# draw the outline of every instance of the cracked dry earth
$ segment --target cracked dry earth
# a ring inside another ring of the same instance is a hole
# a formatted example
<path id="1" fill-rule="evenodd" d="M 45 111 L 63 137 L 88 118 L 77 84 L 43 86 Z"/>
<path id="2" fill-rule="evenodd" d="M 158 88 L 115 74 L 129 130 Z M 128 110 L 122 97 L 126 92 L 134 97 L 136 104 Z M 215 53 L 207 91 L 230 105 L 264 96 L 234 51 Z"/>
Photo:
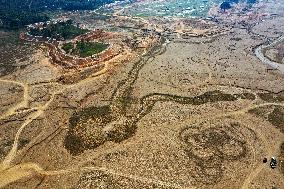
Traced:
<path id="1" fill-rule="evenodd" d="M 1 112 L 0 121 L 0 188 L 71 188 L 148 189 L 159 188 L 167 189 L 178 188 L 182 189 L 203 188 L 270 188 L 274 185 L 278 188 L 284 188 L 283 163 L 274 170 L 261 162 L 264 157 L 276 156 L 279 160 L 283 159 L 284 125 L 284 74 L 276 70 L 267 71 L 266 67 L 255 57 L 253 48 L 266 41 L 265 34 L 254 36 L 270 22 L 268 20 L 260 23 L 264 26 L 256 26 L 252 34 L 243 28 L 233 27 L 229 34 L 217 36 L 207 44 L 175 41 L 157 46 L 137 60 L 120 64 L 103 74 L 96 77 L 90 77 L 73 84 L 61 84 L 55 79 L 60 77 L 60 73 L 40 51 L 35 52 L 26 66 L 2 75 L 0 79 Z M 277 28 L 281 30 L 281 19 Z M 241 40 L 232 40 L 232 36 Z"/>

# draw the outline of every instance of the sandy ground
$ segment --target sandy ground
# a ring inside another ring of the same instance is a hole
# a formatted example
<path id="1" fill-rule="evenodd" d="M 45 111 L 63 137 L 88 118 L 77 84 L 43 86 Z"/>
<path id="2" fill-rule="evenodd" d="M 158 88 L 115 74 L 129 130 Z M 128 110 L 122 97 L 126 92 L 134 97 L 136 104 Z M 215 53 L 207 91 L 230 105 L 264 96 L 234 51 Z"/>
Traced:
<path id="1" fill-rule="evenodd" d="M 283 164 L 279 164 L 276 169 L 271 169 L 268 163 L 261 162 L 265 156 L 269 160 L 273 155 L 281 162 L 280 146 L 284 141 L 283 109 L 284 105 L 284 75 L 279 71 L 270 69 L 255 56 L 255 48 L 269 40 L 274 40 L 283 34 L 283 17 L 265 20 L 249 29 L 234 25 L 227 34 L 190 39 L 182 40 L 176 39 L 155 49 L 134 61 L 120 63 L 99 76 L 87 78 L 72 84 L 61 84 L 57 79 L 62 72 L 51 64 L 42 51 L 37 51 L 31 58 L 32 64 L 1 77 L 0 82 L 1 107 L 0 112 L 0 188 L 76 188 L 146 189 L 160 188 L 166 189 L 179 188 L 186 189 L 201 188 L 208 189 L 226 188 L 231 189 L 284 188 Z"/>

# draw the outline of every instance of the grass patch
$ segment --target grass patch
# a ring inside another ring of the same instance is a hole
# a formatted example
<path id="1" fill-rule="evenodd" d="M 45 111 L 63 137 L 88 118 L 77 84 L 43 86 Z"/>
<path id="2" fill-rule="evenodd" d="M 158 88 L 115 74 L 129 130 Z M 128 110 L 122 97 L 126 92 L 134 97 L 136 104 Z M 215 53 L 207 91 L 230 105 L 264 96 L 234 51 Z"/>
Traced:
<path id="1" fill-rule="evenodd" d="M 108 45 L 109 44 L 105 44 L 96 42 L 85 42 L 81 41 L 76 43 L 76 48 L 73 49 L 72 54 L 75 54 L 79 56 L 84 58 L 85 57 L 91 56 L 95 54 L 97 54 L 107 49 Z"/>
<path id="2" fill-rule="evenodd" d="M 95 54 L 97 54 L 103 51 L 108 48 L 109 45 L 107 44 L 100 43 L 96 42 L 92 42 L 78 41 L 80 42 L 76 42 L 76 44 L 70 43 L 65 43 L 62 47 L 62 48 L 65 52 L 69 54 L 78 56 L 84 58 L 91 56 Z"/>
<path id="3" fill-rule="evenodd" d="M 72 43 L 71 42 L 63 44 L 62 48 L 66 53 L 70 53 L 70 52 L 74 47 Z"/>

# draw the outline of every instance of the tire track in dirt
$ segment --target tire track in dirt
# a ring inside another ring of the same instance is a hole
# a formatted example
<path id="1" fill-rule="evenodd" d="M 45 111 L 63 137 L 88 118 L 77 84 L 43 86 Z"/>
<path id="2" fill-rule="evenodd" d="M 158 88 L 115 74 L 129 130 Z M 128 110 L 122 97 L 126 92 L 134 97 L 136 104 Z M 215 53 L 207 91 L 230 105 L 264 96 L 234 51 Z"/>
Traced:
<path id="1" fill-rule="evenodd" d="M 40 166 L 34 163 L 23 163 L 10 167 L 9 169 L 5 169 L 3 173 L 5 174 L 0 174 L 0 188 L 5 186 L 10 183 L 14 182 L 22 178 L 26 177 L 30 177 L 34 175 L 43 176 L 54 176 L 71 173 L 86 171 L 98 171 L 117 176 L 122 177 L 128 178 L 134 180 L 149 184 L 156 184 L 162 186 L 164 186 L 170 188 L 180 189 L 184 189 L 185 187 L 180 186 L 179 184 L 167 182 L 159 180 L 149 178 L 141 177 L 136 175 L 126 174 L 120 173 L 110 169 L 102 167 L 86 167 L 69 169 L 63 170 L 47 171 L 43 170 Z M 194 187 L 190 187 L 192 188 L 186 188 L 189 189 L 194 189 Z"/>
<path id="2" fill-rule="evenodd" d="M 3 119 L 12 115 L 16 113 L 18 109 L 22 108 L 26 108 L 28 106 L 28 102 L 30 97 L 29 96 L 29 88 L 28 84 L 16 81 L 10 80 L 6 80 L 0 79 L 0 82 L 11 83 L 21 86 L 23 89 L 23 98 L 21 102 L 10 108 L 2 115 L 1 114 L 0 119 Z"/>
<path id="3" fill-rule="evenodd" d="M 64 86 L 62 89 L 55 92 L 47 103 L 41 106 L 36 107 L 36 112 L 32 113 L 27 119 L 21 126 L 17 132 L 15 138 L 14 143 L 11 150 L 0 165 L 0 187 L 6 186 L 8 184 L 16 181 L 22 178 L 32 176 L 36 174 L 50 176 L 75 172 L 86 170 L 93 170 L 102 171 L 111 174 L 115 175 L 129 178 L 147 183 L 155 183 L 159 185 L 168 187 L 177 188 L 187 188 L 178 185 L 148 178 L 127 174 L 120 173 L 101 167 L 85 167 L 76 169 L 51 171 L 45 171 L 38 165 L 34 163 L 27 163 L 15 165 L 11 165 L 13 160 L 17 154 L 18 142 L 21 134 L 24 129 L 28 125 L 34 120 L 43 114 L 45 111 L 53 101 L 56 95 L 61 93 L 66 90 L 78 86 L 78 85 L 92 81 L 95 78 L 87 78 L 77 83 Z M 2 116 L 0 118 L 8 117 L 18 112 L 17 110 L 28 105 L 29 95 L 28 93 L 29 91 L 28 85 L 20 82 L 7 80 L 0 80 L 0 81 L 5 82 L 12 83 L 20 85 L 24 88 L 24 92 L 23 101 L 10 109 Z M 272 105 L 284 106 L 284 104 L 280 103 L 265 103 L 256 105 L 254 102 L 247 107 L 236 111 L 224 113 L 217 115 L 211 117 L 210 119 L 220 118 L 230 116 L 239 116 L 246 113 L 250 110 L 255 108 L 267 106 Z M 251 173 L 244 183 L 242 188 L 246 188 L 249 183 L 255 178 L 262 169 L 262 167 L 258 167 L 253 171 Z M 125 88 L 127 88 L 129 83 L 134 83 L 136 77 L 138 73 L 131 76 L 134 77 L 127 83 L 125 83 Z M 190 123 L 199 120 L 200 122 L 200 117 L 196 119 L 190 119 Z M 114 96 L 114 100 L 122 94 L 118 93 L 118 96 Z M 141 69 L 138 65 L 137 70 Z M 209 75 L 209 79 L 211 79 L 211 75 Z M 268 146 L 267 144 L 264 146 Z"/>

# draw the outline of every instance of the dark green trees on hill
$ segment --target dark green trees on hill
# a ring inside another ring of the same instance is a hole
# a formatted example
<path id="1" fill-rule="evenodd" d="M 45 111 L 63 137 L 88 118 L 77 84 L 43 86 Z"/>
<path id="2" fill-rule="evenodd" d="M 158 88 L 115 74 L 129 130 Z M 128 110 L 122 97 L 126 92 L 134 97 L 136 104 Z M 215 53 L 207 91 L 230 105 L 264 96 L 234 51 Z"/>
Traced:
<path id="1" fill-rule="evenodd" d="M 53 38 L 59 40 L 61 39 L 64 40 L 72 39 L 77 36 L 85 33 L 89 31 L 88 30 L 79 28 L 73 25 L 71 20 L 69 20 L 65 22 L 59 22 L 55 24 L 50 24 L 46 26 L 46 27 L 42 29 L 38 28 L 31 28 L 29 31 L 30 34 L 34 36 L 41 36 L 45 38 L 50 37 L 48 38 Z"/>
<path id="2" fill-rule="evenodd" d="M 35 0 L 31 1 L 15 0 L 0 0 L 0 29 L 17 29 L 25 26 L 26 25 L 38 22 L 45 21 L 49 19 L 45 11 L 62 10 L 92 10 L 97 8 L 105 4 L 111 3 L 116 0 Z"/>
<path id="3" fill-rule="evenodd" d="M 34 11 L 9 10 L 11 11 L 4 10 L 0 8 L 0 28 L 7 29 L 17 29 L 29 24 L 39 22 L 43 22 L 48 20 L 49 19 L 47 15 L 46 14 Z"/>

